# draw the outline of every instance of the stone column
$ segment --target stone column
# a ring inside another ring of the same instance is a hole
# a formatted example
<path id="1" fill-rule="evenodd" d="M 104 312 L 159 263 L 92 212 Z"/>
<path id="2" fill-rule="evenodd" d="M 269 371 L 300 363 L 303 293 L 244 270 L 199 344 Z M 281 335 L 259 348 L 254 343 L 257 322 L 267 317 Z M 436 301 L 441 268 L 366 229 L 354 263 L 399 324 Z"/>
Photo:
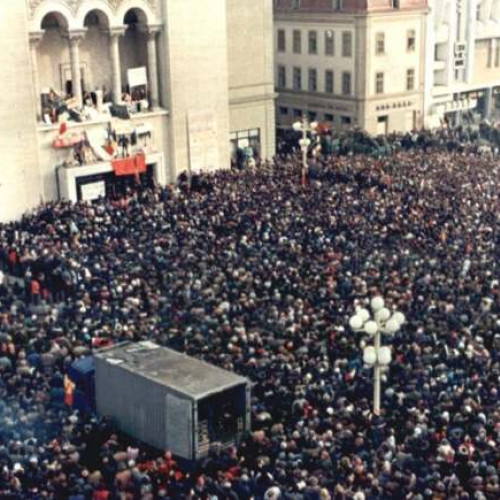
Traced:
<path id="1" fill-rule="evenodd" d="M 488 22 L 491 18 L 493 4 L 493 0 L 486 0 L 482 2 L 481 7 L 480 17 L 481 21 Z"/>
<path id="2" fill-rule="evenodd" d="M 445 85 L 452 88 L 455 82 L 455 68 L 454 64 L 455 56 L 455 42 L 460 41 L 457 37 L 457 14 L 454 2 L 450 2 L 446 14 L 448 18 L 449 33 L 447 43 L 446 70 L 446 77 Z"/>
<path id="3" fill-rule="evenodd" d="M 467 15 L 468 16 L 465 31 L 465 37 L 466 46 L 465 57 L 466 61 L 465 66 L 465 83 L 471 84 L 474 76 L 475 56 L 475 45 L 476 33 L 478 26 L 476 20 L 478 0 L 469 0 Z"/>
<path id="4" fill-rule="evenodd" d="M 492 20 L 497 22 L 500 21 L 500 0 L 494 0 L 493 2 L 491 14 Z"/>
<path id="5" fill-rule="evenodd" d="M 488 64 L 487 64 L 489 68 L 492 68 L 496 66 L 496 55 L 498 40 L 495 38 L 491 38 L 490 41 L 490 45 L 488 49 L 489 50 L 488 59 Z"/>
<path id="6" fill-rule="evenodd" d="M 124 35 L 125 31 L 125 27 L 111 27 L 109 31 L 110 39 L 110 53 L 113 76 L 113 94 L 114 102 L 117 103 L 121 102 L 122 90 L 121 65 L 120 60 L 119 43 L 120 37 Z"/>
<path id="7" fill-rule="evenodd" d="M 32 71 L 33 87 L 35 98 L 35 104 L 38 121 L 43 119 L 42 112 L 40 92 L 39 76 L 38 69 L 38 54 L 37 52 L 38 46 L 43 36 L 44 31 L 38 31 L 29 33 L 30 50 Z"/>
<path id="8" fill-rule="evenodd" d="M 146 25 L 143 30 L 147 36 L 148 67 L 148 82 L 151 100 L 151 107 L 156 109 L 159 105 L 159 91 L 158 74 L 157 51 L 157 36 L 162 30 L 162 25 Z"/>
<path id="9" fill-rule="evenodd" d="M 73 30 L 67 32 L 67 36 L 69 43 L 70 51 L 72 82 L 73 94 L 77 101 L 79 109 L 83 106 L 83 101 L 81 81 L 80 61 L 79 46 L 85 34 L 86 30 Z"/>

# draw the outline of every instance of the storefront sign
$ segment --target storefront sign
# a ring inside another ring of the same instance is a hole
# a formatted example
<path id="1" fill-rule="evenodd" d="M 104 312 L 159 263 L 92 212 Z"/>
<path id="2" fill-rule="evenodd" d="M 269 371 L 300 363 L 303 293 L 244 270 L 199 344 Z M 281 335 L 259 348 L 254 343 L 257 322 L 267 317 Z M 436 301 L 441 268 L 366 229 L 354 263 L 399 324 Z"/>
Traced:
<path id="1" fill-rule="evenodd" d="M 323 103 L 319 102 L 308 102 L 307 105 L 308 109 L 329 109 L 337 111 L 351 112 L 353 111 L 353 107 L 351 106 L 347 106 L 340 104 Z"/>

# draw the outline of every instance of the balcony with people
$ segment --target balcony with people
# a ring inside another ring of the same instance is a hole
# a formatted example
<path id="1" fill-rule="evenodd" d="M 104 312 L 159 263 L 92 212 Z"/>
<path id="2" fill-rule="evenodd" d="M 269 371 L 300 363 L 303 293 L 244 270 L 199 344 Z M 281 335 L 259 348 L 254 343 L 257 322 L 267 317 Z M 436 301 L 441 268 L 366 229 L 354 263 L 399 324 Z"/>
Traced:
<path id="1" fill-rule="evenodd" d="M 158 68 L 158 46 L 162 25 L 150 3 L 141 0 L 118 3 L 115 10 L 99 0 L 83 2 L 74 10 L 65 4 L 49 0 L 38 4 L 31 21 L 29 36 L 34 90 L 37 109 L 38 131 L 42 170 L 52 171 L 55 165 L 71 168 L 98 164 L 101 168 L 108 169 L 115 162 L 126 160 L 131 161 L 137 155 L 153 157 L 157 157 L 165 141 L 167 110 L 161 107 L 159 87 L 161 83 Z"/>
<path id="2" fill-rule="evenodd" d="M 114 14 L 101 6 L 92 9 L 92 3 L 85 3 L 88 9 L 75 16 L 61 6 L 57 9 L 44 12 L 42 2 L 40 14 L 33 20 L 32 29 L 29 33 L 34 84 L 39 122 L 48 125 L 59 124 L 62 120 L 80 122 L 99 119 L 102 115 L 126 117 L 131 114 L 159 109 L 159 87 L 157 39 L 162 27 L 152 12 L 148 12 L 146 4 Z"/>

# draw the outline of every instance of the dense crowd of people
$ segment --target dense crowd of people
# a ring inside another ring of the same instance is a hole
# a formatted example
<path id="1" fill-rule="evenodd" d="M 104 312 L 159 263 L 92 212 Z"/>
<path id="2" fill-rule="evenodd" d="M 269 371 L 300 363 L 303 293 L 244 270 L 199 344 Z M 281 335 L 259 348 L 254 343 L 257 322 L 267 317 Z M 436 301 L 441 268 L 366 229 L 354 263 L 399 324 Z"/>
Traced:
<path id="1" fill-rule="evenodd" d="M 500 498 L 500 410 L 498 388 L 500 380 L 499 223 L 499 159 L 471 152 L 417 147 L 379 159 L 369 156 L 321 157 L 312 165 L 310 181 L 304 186 L 296 158 L 284 155 L 252 172 L 221 171 L 204 175 L 197 189 L 170 187 L 132 191 L 124 198 L 86 203 L 50 202 L 16 223 L 0 225 L 0 260 L 4 268 L 0 281 L 0 499 L 84 499 L 295 500 L 491 500 Z M 104 341 L 152 339 L 252 379 L 252 430 L 237 447 L 217 451 L 188 471 L 167 451 L 154 453 L 117 432 L 104 416 L 86 415 L 64 405 L 64 376 L 70 364 Z M 402 311 L 408 320 L 399 332 L 383 341 L 392 346 L 393 361 L 383 375 L 382 414 L 372 414 L 372 372 L 362 361 L 362 346 L 371 340 L 348 329 L 348 318 L 375 295 L 383 295 L 389 308 Z"/>
<path id="2" fill-rule="evenodd" d="M 444 128 L 432 131 L 423 129 L 411 131 L 405 133 L 395 132 L 385 135 L 373 136 L 359 129 L 337 130 L 330 130 L 320 123 L 311 137 L 312 141 L 309 148 L 311 153 L 320 145 L 323 154 L 330 156 L 357 154 L 372 155 L 378 157 L 390 155 L 394 151 L 408 151 L 414 149 L 437 150 L 461 153 L 465 151 L 481 154 L 487 152 L 497 156 L 500 149 L 500 122 L 491 123 L 486 120 L 477 124 L 462 125 L 452 128 Z M 289 129 L 279 131 L 277 141 L 279 154 L 287 154 L 300 151 L 299 141 L 302 136 L 301 132 Z"/>

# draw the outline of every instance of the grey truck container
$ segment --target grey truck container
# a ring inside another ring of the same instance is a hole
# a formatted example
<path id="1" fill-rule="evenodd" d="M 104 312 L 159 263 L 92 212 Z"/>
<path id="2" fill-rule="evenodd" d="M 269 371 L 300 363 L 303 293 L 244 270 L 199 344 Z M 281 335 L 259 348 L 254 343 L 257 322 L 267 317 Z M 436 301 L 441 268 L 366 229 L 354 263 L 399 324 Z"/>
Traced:
<path id="1" fill-rule="evenodd" d="M 233 373 L 148 341 L 138 343 L 124 342 L 98 351 L 95 355 L 95 375 L 96 409 L 99 414 L 111 417 L 121 430 L 133 437 L 159 449 L 168 450 L 179 456 L 189 460 L 195 460 L 206 456 L 212 446 L 225 447 L 236 443 L 245 431 L 250 430 L 250 381 Z"/>

